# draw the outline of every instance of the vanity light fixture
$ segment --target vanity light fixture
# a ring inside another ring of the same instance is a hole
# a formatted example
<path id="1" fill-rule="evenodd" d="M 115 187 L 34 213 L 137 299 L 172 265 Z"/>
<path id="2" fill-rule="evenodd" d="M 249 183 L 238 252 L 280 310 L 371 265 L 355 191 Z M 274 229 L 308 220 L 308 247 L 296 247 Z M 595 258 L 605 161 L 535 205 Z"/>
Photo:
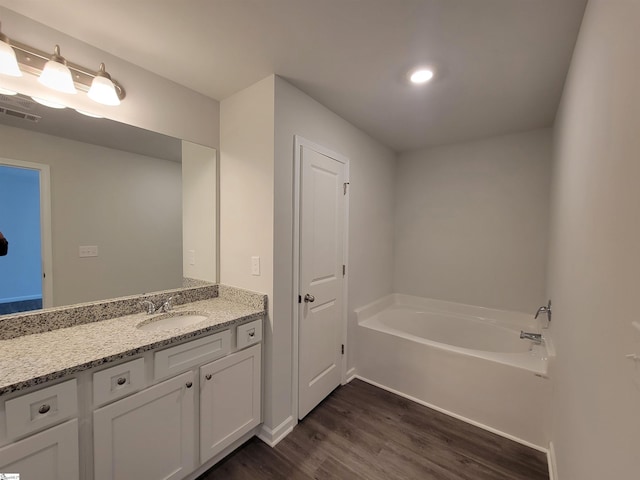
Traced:
<path id="1" fill-rule="evenodd" d="M 0 94 L 11 96 L 16 95 L 17 93 L 17 92 L 0 87 Z"/>
<path id="2" fill-rule="evenodd" d="M 22 73 L 19 68 L 15 52 L 11 45 L 7 36 L 0 31 L 0 73 L 11 76 L 16 77 L 22 76 Z"/>
<path id="3" fill-rule="evenodd" d="M 60 55 L 60 47 L 56 44 L 53 55 L 17 41 L 9 39 L 0 32 L 0 74 L 21 77 L 25 72 L 38 77 L 38 82 L 58 92 L 69 94 L 75 94 L 79 90 L 88 94 L 89 98 L 100 104 L 113 106 L 118 105 L 125 97 L 125 89 L 105 71 L 105 64 L 101 63 L 98 72 L 68 61 Z M 46 105 L 53 106 L 51 101 L 39 96 L 36 101 Z M 54 108 L 65 107 L 56 100 Z M 6 94 L 11 94 L 7 91 L 0 90 Z"/>
<path id="4" fill-rule="evenodd" d="M 38 80 L 42 84 L 54 90 L 62 93 L 73 94 L 77 93 L 71 72 L 67 66 L 67 62 L 65 58 L 60 55 L 60 47 L 55 44 L 53 56 L 46 62 Z"/>
<path id="5" fill-rule="evenodd" d="M 100 104 L 111 106 L 116 106 L 120 104 L 120 100 L 117 95 L 116 88 L 112 80 L 110 75 L 106 72 L 104 63 L 101 63 L 95 77 L 92 82 L 91 87 L 88 93 L 89 98 Z"/>

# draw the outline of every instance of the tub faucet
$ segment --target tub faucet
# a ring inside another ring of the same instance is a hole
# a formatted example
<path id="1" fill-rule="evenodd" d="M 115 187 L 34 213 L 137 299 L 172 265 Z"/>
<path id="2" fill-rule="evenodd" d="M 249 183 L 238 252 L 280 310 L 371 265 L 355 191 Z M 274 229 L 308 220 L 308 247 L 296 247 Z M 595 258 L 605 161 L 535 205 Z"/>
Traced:
<path id="1" fill-rule="evenodd" d="M 551 304 L 551 300 L 548 300 L 548 305 L 539 307 L 534 317 L 536 320 L 541 313 L 545 313 L 547 317 L 547 326 L 551 321 L 552 313 Z"/>
<path id="2" fill-rule="evenodd" d="M 539 345 L 541 344 L 543 339 L 541 334 L 527 332 L 521 331 L 520 335 L 520 339 L 525 339 L 533 341 L 535 344 Z"/>

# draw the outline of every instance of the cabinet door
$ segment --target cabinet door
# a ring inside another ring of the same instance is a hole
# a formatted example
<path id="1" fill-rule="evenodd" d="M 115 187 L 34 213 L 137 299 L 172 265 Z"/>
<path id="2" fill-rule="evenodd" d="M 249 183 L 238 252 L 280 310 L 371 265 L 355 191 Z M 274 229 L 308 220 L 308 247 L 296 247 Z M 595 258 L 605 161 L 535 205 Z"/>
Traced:
<path id="1" fill-rule="evenodd" d="M 78 421 L 74 419 L 61 425 L 54 427 L 15 443 L 11 444 L 0 449 L 0 473 L 19 473 L 21 479 L 54 480 L 79 480 L 78 429 Z"/>
<path id="2" fill-rule="evenodd" d="M 201 395 L 200 400 L 200 463 L 206 462 L 260 423 L 261 419 L 261 345 L 257 345 L 201 367 L 200 372 Z"/>
<path id="3" fill-rule="evenodd" d="M 195 469 L 195 420 L 193 372 L 187 372 L 183 374 L 99 409 L 94 412 L 94 450 L 95 480 L 163 480 L 182 479 Z"/>

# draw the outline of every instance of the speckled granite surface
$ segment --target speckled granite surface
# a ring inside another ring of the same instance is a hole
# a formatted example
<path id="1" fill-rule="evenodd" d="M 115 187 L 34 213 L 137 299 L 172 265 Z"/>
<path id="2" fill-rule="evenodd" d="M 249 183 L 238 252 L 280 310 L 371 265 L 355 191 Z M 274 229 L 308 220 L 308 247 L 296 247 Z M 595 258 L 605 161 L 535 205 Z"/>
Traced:
<path id="1" fill-rule="evenodd" d="M 219 298 L 213 298 L 175 307 L 174 312 L 199 312 L 208 314 L 208 319 L 200 323 L 185 327 L 162 331 L 146 331 L 136 328 L 139 324 L 148 322 L 151 317 L 145 313 L 140 313 L 33 334 L 0 341 L 0 395 L 36 385 L 115 360 L 202 335 L 241 322 L 261 317 L 264 313 L 264 308 L 254 308 L 248 305 Z"/>
<path id="2" fill-rule="evenodd" d="M 0 317 L 0 340 L 15 338 L 21 336 L 44 332 L 89 323 L 136 313 L 142 311 L 141 301 L 148 300 L 158 305 L 170 297 L 174 297 L 173 304 L 175 305 L 202 300 L 218 296 L 218 285 L 210 285 L 204 286 L 170 290 L 147 294 L 131 296 L 54 308 L 5 316 Z M 240 297 L 245 293 L 239 293 Z"/>
<path id="3" fill-rule="evenodd" d="M 267 296 L 259 293 L 219 284 L 218 287 L 218 296 L 223 299 L 238 303 L 244 304 L 253 308 L 264 310 L 267 310 Z"/>
<path id="4" fill-rule="evenodd" d="M 196 337 L 245 321 L 260 317 L 265 314 L 267 303 L 266 295 L 222 285 L 208 285 L 201 287 L 171 290 L 149 294 L 49 309 L 42 311 L 0 317 L 0 395 L 26 388 L 100 365 L 108 362 Z M 149 315 L 141 311 L 140 301 L 149 300 L 159 305 L 170 296 L 175 296 L 175 307 L 172 313 L 197 312 L 208 316 L 207 320 L 190 326 L 162 331 L 141 331 L 137 326 L 168 315 L 164 313 Z"/>

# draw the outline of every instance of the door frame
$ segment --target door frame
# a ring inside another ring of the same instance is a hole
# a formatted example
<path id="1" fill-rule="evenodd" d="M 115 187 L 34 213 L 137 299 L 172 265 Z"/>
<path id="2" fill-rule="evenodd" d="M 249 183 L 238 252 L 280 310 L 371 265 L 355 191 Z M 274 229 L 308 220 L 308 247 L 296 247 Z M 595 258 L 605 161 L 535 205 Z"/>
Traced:
<path id="1" fill-rule="evenodd" d="M 298 421 L 299 405 L 299 319 L 298 295 L 300 295 L 300 225 L 301 163 L 302 159 L 301 152 L 302 147 L 310 148 L 319 153 L 335 160 L 344 165 L 344 181 L 349 185 L 349 158 L 345 156 L 304 138 L 298 135 L 294 135 L 294 164 L 293 227 L 293 257 L 292 306 L 293 331 L 292 336 L 293 345 L 292 352 L 292 417 L 295 425 Z M 347 384 L 347 367 L 348 347 L 347 342 L 348 320 L 348 290 L 349 268 L 348 259 L 349 217 L 349 189 L 347 188 L 345 198 L 343 225 L 343 264 L 347 266 L 343 281 L 342 342 L 345 348 L 341 361 L 341 385 Z"/>
<path id="2" fill-rule="evenodd" d="M 49 165 L 0 157 L 0 165 L 33 170 L 38 170 L 40 173 L 40 215 L 41 237 L 41 257 L 43 278 L 42 279 L 42 286 L 43 308 L 48 308 L 53 306 L 53 295 L 52 240 L 50 168 Z"/>

